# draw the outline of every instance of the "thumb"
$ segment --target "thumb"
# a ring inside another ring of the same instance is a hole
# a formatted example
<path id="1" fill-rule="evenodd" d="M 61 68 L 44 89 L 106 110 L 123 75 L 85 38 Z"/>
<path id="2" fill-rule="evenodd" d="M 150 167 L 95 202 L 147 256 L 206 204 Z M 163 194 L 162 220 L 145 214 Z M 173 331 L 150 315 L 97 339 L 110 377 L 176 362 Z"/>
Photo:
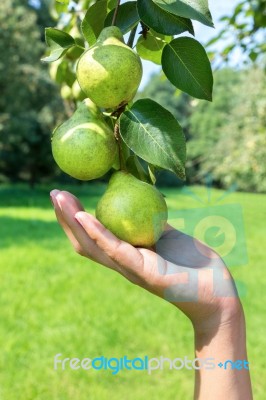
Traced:
<path id="1" fill-rule="evenodd" d="M 80 224 L 92 240 L 94 240 L 98 247 L 106 254 L 117 264 L 125 268 L 128 272 L 132 272 L 137 275 L 143 268 L 143 257 L 139 250 L 128 243 L 123 241 L 119 239 L 102 225 L 97 219 L 90 214 L 83 212 L 78 212 L 75 214 L 75 218 Z"/>

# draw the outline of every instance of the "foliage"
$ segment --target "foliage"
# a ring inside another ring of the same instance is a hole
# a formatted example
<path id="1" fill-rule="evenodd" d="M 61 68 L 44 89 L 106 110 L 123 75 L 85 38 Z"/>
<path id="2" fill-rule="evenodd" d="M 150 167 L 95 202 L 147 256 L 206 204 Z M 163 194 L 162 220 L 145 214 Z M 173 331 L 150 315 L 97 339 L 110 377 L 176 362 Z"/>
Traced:
<path id="1" fill-rule="evenodd" d="M 202 182 L 207 173 L 211 175 L 216 182 L 224 187 L 235 185 L 242 190 L 266 192 L 266 169 L 265 165 L 266 153 L 265 139 L 266 135 L 266 123 L 265 119 L 266 111 L 266 104 L 265 100 L 266 88 L 263 69 L 255 68 L 245 71 L 222 70 L 215 73 L 216 82 L 214 90 L 215 102 L 209 105 L 201 103 L 195 105 L 191 118 L 190 133 L 192 139 L 188 145 L 189 159 L 188 163 L 189 175 L 193 177 L 193 181 Z"/>
<path id="2" fill-rule="evenodd" d="M 148 97 L 154 100 L 160 104 L 165 108 L 172 113 L 179 122 L 183 129 L 186 137 L 188 138 L 189 136 L 188 126 L 189 122 L 189 118 L 191 111 L 190 103 L 192 98 L 188 95 L 175 88 L 165 77 L 162 73 L 157 74 L 153 74 L 147 84 L 144 88 L 138 95 L 139 98 L 144 98 Z"/>
<path id="3" fill-rule="evenodd" d="M 193 174 L 191 170 L 189 175 L 195 175 L 197 172 L 197 167 L 205 156 L 208 157 L 212 151 L 213 147 L 219 139 L 220 131 L 228 122 L 231 111 L 238 99 L 239 85 L 241 73 L 238 73 L 231 69 L 223 69 L 215 72 L 214 96 L 215 100 L 212 104 L 194 101 L 191 102 L 191 115 L 189 121 L 189 132 L 191 140 L 188 145 L 189 149 L 188 160 L 188 167 L 193 169 Z"/>
<path id="4" fill-rule="evenodd" d="M 224 123 L 219 130 L 218 140 L 215 146 L 211 150 L 209 158 L 204 161 L 202 166 L 203 170 L 210 171 L 215 179 L 222 183 L 223 187 L 229 187 L 235 183 L 240 190 L 260 192 L 266 192 L 266 86 L 264 73 L 260 68 L 256 68 L 248 72 L 245 72 L 242 76 L 237 102 L 233 107 L 228 117 L 227 123 Z"/>
<path id="5" fill-rule="evenodd" d="M 226 44 L 223 49 L 219 54 L 216 54 L 216 58 L 225 61 L 231 58 L 237 48 L 240 48 L 244 57 L 245 62 L 250 61 L 259 63 L 263 61 L 265 62 L 266 44 L 266 35 L 265 31 L 266 25 L 266 13 L 265 0 L 239 0 L 236 5 L 232 15 L 223 16 L 220 20 L 224 26 L 220 31 L 208 44 L 210 46 L 217 42 L 222 40 Z"/>
<path id="6" fill-rule="evenodd" d="M 0 22 L 1 30 L 0 51 L 2 55 L 0 63 L 0 84 L 1 88 L 0 109 L 0 169 L 2 179 L 8 178 L 14 181 L 20 179 L 29 180 L 33 185 L 39 177 L 53 175 L 56 167 L 50 155 L 50 134 L 53 127 L 62 111 L 62 104 L 59 99 L 55 85 L 49 78 L 46 68 L 40 65 L 40 56 L 45 48 L 40 39 L 40 30 L 37 24 L 37 16 L 33 9 L 12 0 L 6 0 L 0 3 Z"/>
<path id="7" fill-rule="evenodd" d="M 212 95 L 213 78 L 209 60 L 203 47 L 196 39 L 189 37 L 175 37 L 185 32 L 194 33 L 192 20 L 196 20 L 208 26 L 213 26 L 207 0 L 198 1 L 184 0 L 180 1 L 142 0 L 122 2 L 111 0 L 89 1 L 80 1 L 76 0 L 75 4 L 66 0 L 57 3 L 58 13 L 58 22 L 56 28 L 46 28 L 45 32 L 47 47 L 47 53 L 43 58 L 43 62 L 56 62 L 51 67 L 51 73 L 55 79 L 64 89 L 66 98 L 77 98 L 83 94 L 79 91 L 78 96 L 74 94 L 74 88 L 77 88 L 75 78 L 77 61 L 82 53 L 94 45 L 100 33 L 104 27 L 115 25 L 119 27 L 124 36 L 129 32 L 128 45 L 134 48 L 141 58 L 149 60 L 161 65 L 168 80 L 177 88 L 197 98 L 211 101 Z M 106 119 L 114 123 L 116 136 L 120 150 L 120 166 L 125 166 L 133 174 L 142 179 L 138 166 L 138 156 L 142 161 L 145 169 L 150 175 L 150 181 L 154 183 L 154 170 L 160 168 L 174 172 L 178 178 L 185 179 L 185 168 L 186 150 L 185 137 L 179 124 L 172 115 L 159 104 L 152 102 L 147 98 L 114 110 L 104 110 Z M 137 32 L 140 36 L 135 39 Z M 130 162 L 126 161 L 130 156 Z"/>
<path id="8" fill-rule="evenodd" d="M 165 77 L 163 73 L 153 74 L 145 87 L 137 96 L 139 98 L 150 98 L 160 104 L 172 114 L 179 121 L 187 141 L 190 137 L 189 128 L 191 109 L 191 102 L 192 98 L 188 95 L 175 88 Z M 185 183 L 178 179 L 175 175 L 168 171 L 161 170 L 156 172 L 156 184 L 159 186 L 180 186 Z M 187 179 L 189 179 L 189 175 L 187 175 Z"/>
<path id="9" fill-rule="evenodd" d="M 266 192 L 266 180 L 265 161 L 266 157 L 265 142 L 265 117 L 266 113 L 265 106 L 265 82 L 263 72 L 260 68 L 240 71 L 227 68 L 215 72 L 214 99 L 213 103 L 202 102 L 194 99 L 176 90 L 170 82 L 166 80 L 159 74 L 153 76 L 139 97 L 150 97 L 157 101 L 176 116 L 184 127 L 187 139 L 187 178 L 189 182 L 205 183 L 206 176 L 210 176 L 216 185 L 227 187 L 234 184 L 241 190 Z M 177 180 L 173 179 L 172 174 L 159 172 L 158 184 L 177 185 Z"/>

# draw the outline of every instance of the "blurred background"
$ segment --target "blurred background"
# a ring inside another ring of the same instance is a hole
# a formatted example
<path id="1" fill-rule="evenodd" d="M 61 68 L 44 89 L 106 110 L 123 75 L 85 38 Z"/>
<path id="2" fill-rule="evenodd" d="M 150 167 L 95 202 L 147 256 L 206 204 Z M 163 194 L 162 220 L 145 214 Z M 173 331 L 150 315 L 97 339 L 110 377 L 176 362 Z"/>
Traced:
<path id="1" fill-rule="evenodd" d="M 105 190 L 108 175 L 101 180 L 87 183 L 77 182 L 61 172 L 51 156 L 50 139 L 54 127 L 70 115 L 83 96 L 75 79 L 75 63 L 81 53 L 77 50 L 68 52 L 65 58 L 48 65 L 40 61 L 46 51 L 44 27 L 60 27 L 82 42 L 78 26 L 83 12 L 88 6 L 89 0 L 75 1 L 70 6 L 50 0 L 2 0 L 0 4 L 0 313 L 1 317 L 0 334 L 1 355 L 0 360 L 0 400 L 56 399 L 150 399 L 191 398 L 193 382 L 193 371 L 159 371 L 150 377 L 141 372 L 124 373 L 114 376 L 109 372 L 67 371 L 53 371 L 53 357 L 60 352 L 66 357 L 127 356 L 171 357 L 193 357 L 193 336 L 189 322 L 171 306 L 131 285 L 115 274 L 75 255 L 57 224 L 49 199 L 49 191 L 55 187 L 71 191 L 79 197 L 88 211 L 93 212 L 100 196 Z M 265 71 L 266 51 L 266 13 L 264 0 L 235 0 L 221 4 L 218 0 L 209 2 L 217 30 L 195 24 L 196 38 L 207 48 L 214 70 L 214 103 L 196 100 L 180 92 L 167 81 L 156 64 L 144 61 L 144 76 L 137 98 L 150 97 L 172 112 L 182 125 L 187 139 L 187 181 L 183 184 L 171 173 L 159 171 L 157 181 L 166 198 L 170 210 L 207 207 L 223 199 L 223 204 L 237 203 L 242 207 L 245 225 L 246 245 L 250 261 L 244 266 L 229 265 L 238 285 L 246 311 L 248 330 L 248 342 L 256 400 L 265 399 L 266 364 L 262 349 L 266 348 L 265 325 L 265 254 L 264 249 L 266 206 L 266 89 Z"/>

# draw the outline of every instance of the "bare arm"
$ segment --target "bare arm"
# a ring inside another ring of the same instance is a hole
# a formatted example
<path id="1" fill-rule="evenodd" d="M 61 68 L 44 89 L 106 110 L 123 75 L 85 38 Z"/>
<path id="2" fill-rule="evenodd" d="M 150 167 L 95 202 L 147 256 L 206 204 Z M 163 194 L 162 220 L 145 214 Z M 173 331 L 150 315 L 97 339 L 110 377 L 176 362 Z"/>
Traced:
<path id="1" fill-rule="evenodd" d="M 236 400 L 244 399 L 248 400 L 252 399 L 251 385 L 247 360 L 246 344 L 244 315 L 242 309 L 239 310 L 231 322 L 219 327 L 213 331 L 201 333 L 195 329 L 195 350 L 197 358 L 207 358 L 215 355 L 216 361 L 219 361 L 220 367 L 216 364 L 216 368 L 213 370 L 202 369 L 196 370 L 195 381 L 195 400 L 210 400 L 214 399 L 219 400 L 229 399 Z M 230 360 L 234 363 L 233 365 Z"/>

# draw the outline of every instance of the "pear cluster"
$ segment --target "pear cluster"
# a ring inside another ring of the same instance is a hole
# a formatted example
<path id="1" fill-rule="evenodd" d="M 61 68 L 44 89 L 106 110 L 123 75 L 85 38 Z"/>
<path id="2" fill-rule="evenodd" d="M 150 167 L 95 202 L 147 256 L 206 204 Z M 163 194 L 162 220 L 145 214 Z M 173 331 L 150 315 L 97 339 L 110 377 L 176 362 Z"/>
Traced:
<path id="1" fill-rule="evenodd" d="M 89 180 L 96 179 L 107 173 L 118 160 L 118 144 L 112 128 L 108 125 L 100 108 L 116 110 L 131 101 L 135 95 L 142 77 L 142 66 L 139 56 L 130 48 L 124 44 L 122 34 L 119 28 L 113 26 L 103 29 L 95 45 L 81 55 L 77 65 L 77 81 L 86 98 L 78 105 L 77 109 L 69 119 L 55 129 L 52 136 L 52 153 L 57 164 L 64 172 L 79 180 Z M 152 185 L 142 182 L 126 171 L 116 171 L 111 178 L 107 190 L 99 202 L 96 209 L 96 215 L 105 227 L 113 232 L 117 237 L 130 243 L 135 246 L 150 247 L 158 240 L 164 230 L 167 219 L 167 207 L 164 199 L 160 192 Z"/>

